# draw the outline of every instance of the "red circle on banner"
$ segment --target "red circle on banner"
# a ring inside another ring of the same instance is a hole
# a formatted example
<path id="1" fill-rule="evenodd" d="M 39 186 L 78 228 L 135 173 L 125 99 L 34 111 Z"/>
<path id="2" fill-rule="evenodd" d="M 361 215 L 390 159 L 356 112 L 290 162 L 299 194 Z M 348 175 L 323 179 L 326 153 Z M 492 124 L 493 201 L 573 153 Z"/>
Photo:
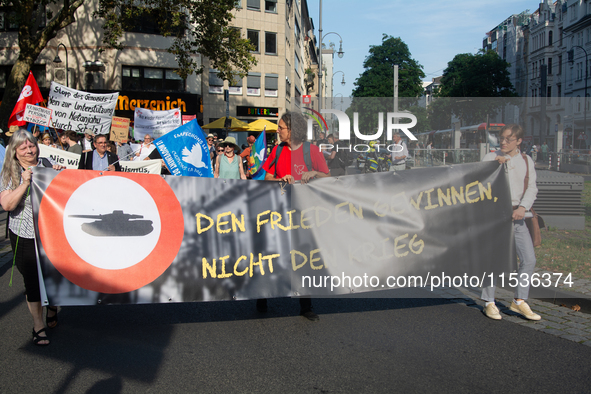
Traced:
<path id="1" fill-rule="evenodd" d="M 184 221 L 180 204 L 170 186 L 159 175 L 154 175 L 73 170 L 63 170 L 51 181 L 44 194 L 39 207 L 38 224 L 41 243 L 49 260 L 60 273 L 71 282 L 83 288 L 93 291 L 111 294 L 125 293 L 139 289 L 157 279 L 170 265 L 180 249 L 184 233 Z M 156 204 L 160 218 L 161 232 L 156 245 L 149 255 L 139 262 L 129 267 L 120 269 L 108 269 L 100 268 L 88 263 L 75 253 L 66 236 L 63 224 L 65 207 L 74 192 L 85 183 L 96 178 L 106 176 L 124 177 L 136 183 L 149 193 Z"/>

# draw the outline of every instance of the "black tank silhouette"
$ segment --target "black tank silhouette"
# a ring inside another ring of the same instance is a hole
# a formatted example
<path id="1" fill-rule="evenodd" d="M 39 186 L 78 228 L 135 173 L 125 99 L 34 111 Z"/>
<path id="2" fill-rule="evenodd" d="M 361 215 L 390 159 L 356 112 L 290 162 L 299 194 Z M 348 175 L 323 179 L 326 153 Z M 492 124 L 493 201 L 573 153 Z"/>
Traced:
<path id="1" fill-rule="evenodd" d="M 143 236 L 153 232 L 152 220 L 130 220 L 133 219 L 142 219 L 143 215 L 126 214 L 121 210 L 114 210 L 111 214 L 89 215 L 68 215 L 72 218 L 78 218 L 99 219 L 93 222 L 81 224 L 81 229 L 88 234 L 95 236 Z"/>

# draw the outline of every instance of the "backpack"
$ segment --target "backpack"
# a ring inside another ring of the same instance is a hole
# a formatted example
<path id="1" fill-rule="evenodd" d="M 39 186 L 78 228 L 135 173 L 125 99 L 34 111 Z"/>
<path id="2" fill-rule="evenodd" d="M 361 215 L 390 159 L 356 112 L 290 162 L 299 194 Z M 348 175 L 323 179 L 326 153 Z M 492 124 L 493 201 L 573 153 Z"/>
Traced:
<path id="1" fill-rule="evenodd" d="M 310 152 L 310 142 L 303 142 L 303 150 L 304 160 L 308 171 L 312 171 L 313 169 Z M 287 143 L 282 143 L 277 146 L 276 151 L 275 159 L 271 162 L 269 168 L 274 165 L 274 175 L 277 179 L 277 164 L 283 148 Z"/>

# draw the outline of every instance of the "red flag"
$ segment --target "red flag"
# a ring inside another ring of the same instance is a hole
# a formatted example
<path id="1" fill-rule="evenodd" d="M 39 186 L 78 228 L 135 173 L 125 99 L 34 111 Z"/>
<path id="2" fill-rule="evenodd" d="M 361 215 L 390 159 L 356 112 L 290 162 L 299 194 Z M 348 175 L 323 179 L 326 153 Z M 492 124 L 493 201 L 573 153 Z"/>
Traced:
<path id="1" fill-rule="evenodd" d="M 43 98 L 32 72 L 30 71 L 26 82 L 23 88 L 11 115 L 8 122 L 9 127 L 13 125 L 20 126 L 26 125 L 26 121 L 22 120 L 27 103 L 33 105 L 43 101 Z"/>

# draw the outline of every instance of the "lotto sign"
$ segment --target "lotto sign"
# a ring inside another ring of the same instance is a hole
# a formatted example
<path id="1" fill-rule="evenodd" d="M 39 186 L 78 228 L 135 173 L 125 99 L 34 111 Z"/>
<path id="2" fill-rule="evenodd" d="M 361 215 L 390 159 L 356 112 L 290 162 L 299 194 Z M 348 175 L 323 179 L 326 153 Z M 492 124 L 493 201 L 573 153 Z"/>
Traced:
<path id="1" fill-rule="evenodd" d="M 303 94 L 302 99 L 303 104 L 311 104 L 311 95 L 304 95 Z"/>

